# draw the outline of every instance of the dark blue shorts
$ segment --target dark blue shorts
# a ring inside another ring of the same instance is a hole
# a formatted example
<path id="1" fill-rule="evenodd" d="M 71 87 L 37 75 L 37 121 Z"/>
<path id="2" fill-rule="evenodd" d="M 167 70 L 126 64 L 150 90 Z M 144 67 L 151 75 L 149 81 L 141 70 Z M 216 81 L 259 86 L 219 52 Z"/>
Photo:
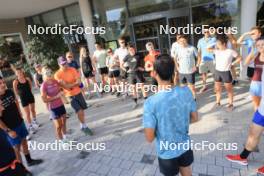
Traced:
<path id="1" fill-rule="evenodd" d="M 58 119 L 62 117 L 62 115 L 65 115 L 66 114 L 66 110 L 64 105 L 61 106 L 50 110 L 51 112 L 51 116 L 50 117 L 54 120 Z"/>
<path id="2" fill-rule="evenodd" d="M 87 109 L 87 105 L 83 96 L 82 93 L 80 93 L 74 96 L 72 96 L 70 97 L 70 101 L 72 108 L 75 110 L 76 114 L 79 110 L 83 110 Z"/>
<path id="3" fill-rule="evenodd" d="M 28 132 L 24 122 L 23 122 L 17 127 L 10 130 L 12 130 L 16 132 L 17 133 L 17 137 L 15 138 L 10 137 L 7 133 L 7 139 L 13 147 L 17 145 L 21 144 L 22 140 L 25 139 L 28 134 Z"/>
<path id="4" fill-rule="evenodd" d="M 252 122 L 263 127 L 264 127 L 264 116 L 259 113 L 258 110 L 257 110 L 254 115 Z"/>

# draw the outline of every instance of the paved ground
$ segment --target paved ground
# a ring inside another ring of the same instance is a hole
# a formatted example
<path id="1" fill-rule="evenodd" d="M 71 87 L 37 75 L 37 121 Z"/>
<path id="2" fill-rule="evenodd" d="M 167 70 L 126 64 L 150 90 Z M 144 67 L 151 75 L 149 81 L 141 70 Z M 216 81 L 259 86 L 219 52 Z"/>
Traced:
<path id="1" fill-rule="evenodd" d="M 120 176 L 136 176 L 159 175 L 158 165 L 154 145 L 146 143 L 143 135 L 141 126 L 142 116 L 142 108 L 143 100 L 140 100 L 141 106 L 135 110 L 132 110 L 132 101 L 128 99 L 126 100 L 118 99 L 114 96 L 106 95 L 102 98 L 95 98 L 87 102 L 93 106 L 85 111 L 88 124 L 96 134 L 92 137 L 83 136 L 79 129 L 79 125 L 74 115 L 72 115 L 67 124 L 71 134 L 71 138 L 81 143 L 86 143 L 91 142 L 98 143 L 103 142 L 106 146 L 106 150 L 102 151 L 80 151 L 76 150 L 70 151 L 41 151 L 37 150 L 31 151 L 33 158 L 42 158 L 45 160 L 44 164 L 29 169 L 37 176 L 99 176 L 103 175 Z M 260 152 L 250 155 L 249 167 L 232 164 L 224 159 L 225 154 L 230 153 L 236 153 L 241 151 L 247 135 L 248 126 L 251 120 L 253 111 L 248 92 L 248 82 L 241 82 L 235 89 L 235 104 L 236 109 L 230 113 L 226 112 L 224 107 L 217 111 L 211 110 L 215 99 L 212 89 L 203 94 L 198 96 L 199 116 L 201 121 L 191 125 L 190 130 L 191 137 L 195 142 L 208 141 L 214 143 L 237 143 L 238 147 L 238 151 L 221 151 L 205 149 L 204 151 L 194 151 L 195 161 L 192 167 L 194 176 L 203 176 L 207 175 L 212 176 L 243 176 L 256 175 L 255 170 L 264 163 L 263 140 L 260 145 Z M 55 139 L 53 125 L 49 120 L 47 112 L 44 105 L 40 100 L 39 94 L 36 93 L 38 117 L 42 124 L 38 132 L 34 137 L 32 141 L 41 142 L 54 142 Z M 223 105 L 226 106 L 226 93 L 224 97 Z"/>

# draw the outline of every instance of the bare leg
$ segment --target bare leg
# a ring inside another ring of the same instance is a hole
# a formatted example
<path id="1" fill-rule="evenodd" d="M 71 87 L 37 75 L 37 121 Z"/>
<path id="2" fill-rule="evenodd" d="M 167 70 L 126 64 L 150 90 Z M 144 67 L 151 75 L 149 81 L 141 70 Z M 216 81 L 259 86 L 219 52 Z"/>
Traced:
<path id="1" fill-rule="evenodd" d="M 84 110 L 82 109 L 77 112 L 77 116 L 80 122 L 80 123 L 84 124 L 85 123 L 84 116 Z"/>
<path id="2" fill-rule="evenodd" d="M 233 88 L 232 83 L 225 83 L 224 85 L 226 90 L 227 90 L 228 97 L 229 101 L 229 104 L 232 105 L 233 103 Z"/>
<path id="3" fill-rule="evenodd" d="M 22 163 L 22 157 L 21 159 L 20 149 L 21 145 L 17 145 L 13 147 L 15 152 L 16 158 L 16 159 Z"/>
<path id="4" fill-rule="evenodd" d="M 205 73 L 202 74 L 203 87 L 206 87 L 207 74 Z"/>
<path id="5" fill-rule="evenodd" d="M 60 125 L 62 125 L 60 121 L 60 119 L 54 119 L 53 121 L 55 128 L 56 135 L 59 140 L 63 139 L 63 134 L 61 133 L 62 131 L 62 126 Z"/>
<path id="6" fill-rule="evenodd" d="M 186 166 L 188 167 L 182 167 L 178 168 L 180 169 L 180 172 L 181 176 L 191 176 L 192 175 L 192 171 L 191 166 Z"/>
<path id="7" fill-rule="evenodd" d="M 245 147 L 248 151 L 254 151 L 254 150 L 259 143 L 261 137 L 264 130 L 264 128 L 263 127 L 258 125 L 254 123 L 251 123 L 248 136 L 247 141 Z"/>
<path id="8" fill-rule="evenodd" d="M 252 100 L 255 112 L 257 110 L 260 104 L 261 98 L 261 97 L 256 96 L 252 96 Z"/>
<path id="9" fill-rule="evenodd" d="M 36 103 L 31 103 L 33 104 L 29 104 L 30 110 L 32 117 L 32 118 L 36 118 L 35 104 Z"/>
<path id="10" fill-rule="evenodd" d="M 25 119 L 29 126 L 32 122 L 32 121 L 30 117 L 30 110 L 29 106 L 25 106 L 24 108 L 23 106 L 23 111 L 24 109 L 26 119 Z"/>
<path id="11" fill-rule="evenodd" d="M 218 104 L 219 103 L 220 105 L 221 97 L 222 89 L 222 85 L 221 84 L 223 83 L 219 82 L 215 82 L 215 86 L 216 98 L 216 103 Z"/>
<path id="12" fill-rule="evenodd" d="M 235 67 L 233 65 L 231 68 L 231 72 L 233 80 L 237 80 L 237 76 Z"/>

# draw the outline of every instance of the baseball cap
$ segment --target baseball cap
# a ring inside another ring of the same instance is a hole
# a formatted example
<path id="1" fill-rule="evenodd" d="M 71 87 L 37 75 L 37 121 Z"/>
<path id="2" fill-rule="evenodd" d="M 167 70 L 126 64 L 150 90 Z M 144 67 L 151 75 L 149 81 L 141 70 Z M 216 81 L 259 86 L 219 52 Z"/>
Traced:
<path id="1" fill-rule="evenodd" d="M 58 63 L 59 65 L 63 65 L 67 64 L 67 59 L 65 57 L 61 56 L 58 58 Z"/>

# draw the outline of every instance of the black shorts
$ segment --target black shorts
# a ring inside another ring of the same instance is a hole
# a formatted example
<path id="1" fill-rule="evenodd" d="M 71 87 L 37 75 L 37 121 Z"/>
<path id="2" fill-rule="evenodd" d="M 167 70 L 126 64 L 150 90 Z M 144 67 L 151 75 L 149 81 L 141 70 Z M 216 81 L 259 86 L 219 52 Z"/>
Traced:
<path id="1" fill-rule="evenodd" d="M 87 105 L 83 96 L 82 93 L 80 93 L 74 96 L 71 96 L 70 99 L 70 103 L 72 107 L 75 111 L 76 113 L 80 110 L 84 110 L 87 109 Z"/>
<path id="2" fill-rule="evenodd" d="M 135 73 L 128 73 L 128 82 L 129 84 L 133 84 L 133 85 L 137 83 L 144 83 L 145 81 L 143 74 L 144 73 L 137 72 Z"/>
<path id="3" fill-rule="evenodd" d="M 36 103 L 35 102 L 35 100 L 33 94 L 30 93 L 30 94 L 26 96 L 20 97 L 22 107 L 25 107 L 29 105 L 30 104 Z"/>
<path id="4" fill-rule="evenodd" d="M 255 68 L 249 67 L 247 67 L 247 76 L 248 78 L 252 78 L 253 77 Z"/>
<path id="5" fill-rule="evenodd" d="M 85 77 L 85 78 L 89 78 L 94 77 L 94 75 L 92 71 L 88 71 L 83 73 Z"/>
<path id="6" fill-rule="evenodd" d="M 108 74 L 108 68 L 106 67 L 102 67 L 104 68 L 100 68 L 98 69 L 99 73 L 99 74 L 103 75 L 101 74 Z"/>
<path id="7" fill-rule="evenodd" d="M 180 72 L 179 77 L 179 81 L 183 84 L 187 84 L 185 83 L 191 84 L 195 84 L 195 73 L 189 74 L 181 74 Z"/>
<path id="8" fill-rule="evenodd" d="M 113 71 L 109 71 L 108 75 L 110 79 L 111 78 L 115 78 L 119 77 L 120 73 L 120 71 L 119 70 L 115 70 Z"/>
<path id="9" fill-rule="evenodd" d="M 159 164 L 159 166 L 160 172 L 166 176 L 174 176 L 178 174 L 179 172 L 179 167 L 185 167 L 189 166 L 193 163 L 194 159 L 193 152 L 192 150 L 189 150 L 187 151 L 178 157 L 170 159 L 164 159 L 158 158 Z"/>
<path id="10" fill-rule="evenodd" d="M 232 75 L 230 71 L 221 71 L 215 70 L 215 74 L 214 76 L 215 82 L 221 82 L 228 83 L 232 83 Z"/>
<path id="11" fill-rule="evenodd" d="M 158 83 L 156 79 L 154 78 L 151 79 L 151 84 L 155 86 L 158 86 Z"/>
<path id="12" fill-rule="evenodd" d="M 56 120 L 60 118 L 64 115 L 66 115 L 66 110 L 64 105 L 63 105 L 61 106 L 60 106 L 56 108 L 50 110 L 51 112 L 51 118 L 54 120 Z"/>

